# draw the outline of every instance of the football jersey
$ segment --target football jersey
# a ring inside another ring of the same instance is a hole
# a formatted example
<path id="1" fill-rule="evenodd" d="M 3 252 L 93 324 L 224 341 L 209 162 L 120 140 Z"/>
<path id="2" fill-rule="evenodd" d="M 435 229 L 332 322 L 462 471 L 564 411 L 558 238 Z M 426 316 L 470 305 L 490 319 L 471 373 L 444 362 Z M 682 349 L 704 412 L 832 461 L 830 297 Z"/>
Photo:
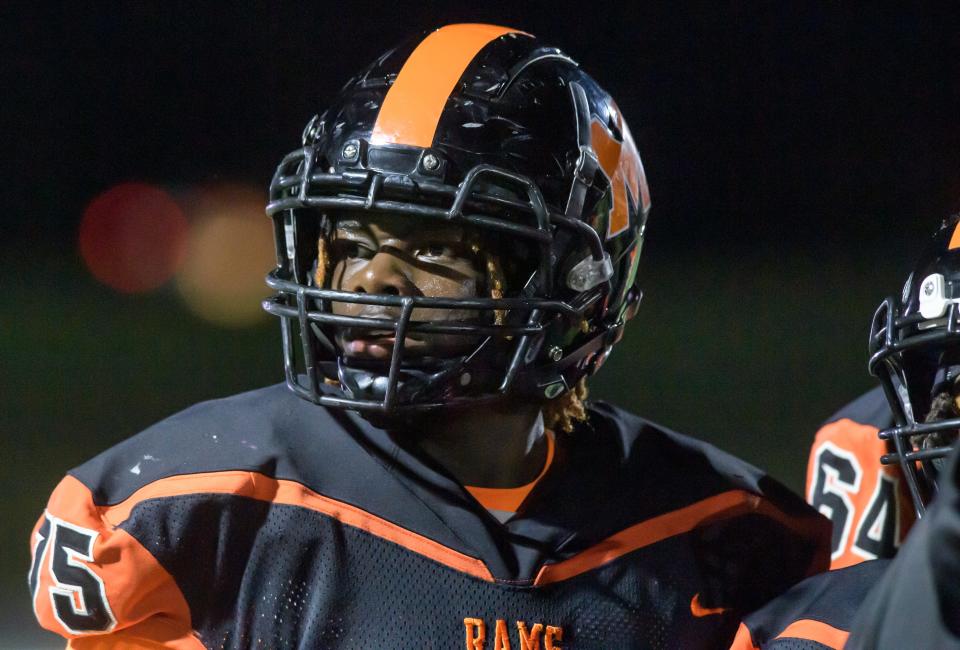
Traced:
<path id="1" fill-rule="evenodd" d="M 847 647 L 853 650 L 899 650 L 903 648 L 960 649 L 960 461 L 958 448 L 953 454 L 947 470 L 938 477 L 939 492 L 922 519 L 914 527 L 896 558 L 891 561 L 889 569 L 863 602 L 852 626 Z"/>
<path id="2" fill-rule="evenodd" d="M 908 490 L 899 467 L 880 465 L 880 457 L 887 452 L 886 443 L 878 438 L 878 431 L 893 425 L 893 418 L 881 387 L 876 387 L 847 405 L 826 421 L 816 434 L 810 453 L 807 471 L 806 492 L 808 502 L 832 520 L 831 568 L 841 568 L 870 559 L 893 557 L 915 518 Z"/>
<path id="3" fill-rule="evenodd" d="M 796 496 L 757 469 L 702 442 L 672 432 L 602 402 L 590 405 L 589 419 L 570 434 L 557 434 L 551 466 L 507 523 L 499 522 L 440 466 L 412 452 L 352 412 L 317 407 L 280 385 L 198 405 L 155 425 L 69 472 L 54 492 L 33 533 L 30 584 L 36 615 L 43 626 L 73 639 L 73 648 L 96 647 L 95 635 L 171 648 L 447 648 L 532 650 L 614 648 L 718 648 L 730 644 L 742 616 L 828 564 L 829 522 Z"/>
<path id="4" fill-rule="evenodd" d="M 846 568 L 833 570 L 808 578 L 744 619 L 729 650 L 840 650 L 845 647 L 856 612 L 869 591 L 882 577 L 891 560 L 873 560 L 859 563 Z"/>

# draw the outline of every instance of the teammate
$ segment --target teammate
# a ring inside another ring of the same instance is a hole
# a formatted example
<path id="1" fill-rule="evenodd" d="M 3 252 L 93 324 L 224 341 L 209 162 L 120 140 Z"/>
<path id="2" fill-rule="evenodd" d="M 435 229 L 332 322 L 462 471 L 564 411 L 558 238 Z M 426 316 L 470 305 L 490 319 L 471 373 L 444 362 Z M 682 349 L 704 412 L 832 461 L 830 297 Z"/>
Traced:
<path id="1" fill-rule="evenodd" d="M 887 461 L 899 463 L 919 512 L 923 516 L 886 574 L 863 605 L 850 635 L 851 648 L 960 648 L 960 478 L 956 450 L 948 464 L 947 455 L 956 448 L 960 421 L 960 308 L 960 218 L 954 217 L 944 222 L 905 287 L 901 299 L 889 298 L 877 313 L 871 334 L 872 368 L 880 376 L 897 420 L 897 426 L 883 433 L 895 446 Z M 933 503 L 928 515 L 923 515 L 931 499 Z"/>
<path id="2" fill-rule="evenodd" d="M 828 564 L 828 521 L 760 471 L 713 448 L 602 403 L 586 403 L 585 379 L 603 363 L 641 299 L 635 278 L 649 204 L 646 180 L 629 128 L 613 100 L 565 54 L 518 30 L 486 25 L 451 25 L 397 46 L 349 81 L 328 110 L 308 123 L 301 147 L 283 159 L 273 179 L 267 211 L 275 221 L 278 264 L 267 280 L 277 293 L 264 307 L 280 319 L 287 384 L 197 405 L 154 426 L 70 472 L 54 493 L 33 534 L 30 585 L 38 620 L 82 648 L 123 641 L 131 647 L 264 648 L 717 648 L 729 644 L 741 616 Z"/>
<path id="3" fill-rule="evenodd" d="M 843 648 L 937 648 L 960 647 L 960 518 L 956 469 L 944 472 L 945 457 L 955 445 L 960 421 L 960 364 L 957 356 L 960 330 L 957 305 L 960 301 L 960 218 L 944 220 L 906 283 L 900 297 L 886 299 L 873 317 L 869 341 L 870 369 L 882 385 L 849 405 L 819 432 L 812 455 L 813 503 L 833 516 L 833 562 L 841 568 L 808 579 L 745 619 L 733 648 L 737 650 L 756 648 Z M 900 522 L 914 518 L 923 518 L 896 559 L 861 562 L 876 556 L 893 557 L 903 536 Z M 923 515 L 932 500 L 931 522 Z M 857 497 L 871 493 L 875 496 L 868 502 Z M 876 486 L 865 490 L 867 480 L 873 480 Z M 857 510 L 857 502 L 870 504 Z"/>
<path id="4" fill-rule="evenodd" d="M 928 512 L 911 533 L 897 557 L 863 603 L 853 624 L 847 647 L 855 650 L 866 649 L 932 648 L 941 649 L 960 648 L 960 498 L 957 451 L 938 479 L 939 493 Z"/>

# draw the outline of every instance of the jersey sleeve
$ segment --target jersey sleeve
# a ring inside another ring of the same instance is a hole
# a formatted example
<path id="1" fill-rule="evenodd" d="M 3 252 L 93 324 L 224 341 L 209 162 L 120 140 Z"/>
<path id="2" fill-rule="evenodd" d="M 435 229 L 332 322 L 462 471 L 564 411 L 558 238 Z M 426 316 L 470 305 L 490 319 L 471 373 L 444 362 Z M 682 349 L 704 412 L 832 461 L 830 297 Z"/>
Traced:
<path id="1" fill-rule="evenodd" d="M 916 525 L 881 582 L 875 586 L 863 603 L 853 624 L 848 647 L 855 649 L 932 648 L 945 649 L 960 648 L 960 457 L 960 448 L 953 453 L 949 469 L 939 478 L 940 493 L 921 521 Z"/>
<path id="2" fill-rule="evenodd" d="M 855 615 L 865 596 L 882 577 L 888 568 L 889 559 L 861 563 L 844 569 L 821 573 L 802 581 L 780 596 L 743 618 L 730 650 L 822 650 L 826 648 L 838 650 L 845 647 Z"/>
<path id="3" fill-rule="evenodd" d="M 173 578 L 136 539 L 107 520 L 102 507 L 96 505 L 90 490 L 76 478 L 68 474 L 55 489 L 31 536 L 31 562 L 29 584 L 35 615 L 42 626 L 69 639 L 71 648 L 86 650 L 111 647 L 193 650 L 204 647 L 192 633 L 189 609 Z"/>
<path id="4" fill-rule="evenodd" d="M 878 427 L 868 424 L 862 424 L 848 418 L 841 418 L 823 426 L 817 433 L 809 455 L 805 496 L 811 505 L 831 520 L 833 527 L 831 542 L 831 569 L 841 568 L 872 559 L 893 557 L 914 520 L 906 487 L 898 467 L 881 465 L 879 459 L 887 451 L 884 442 L 878 438 Z"/>

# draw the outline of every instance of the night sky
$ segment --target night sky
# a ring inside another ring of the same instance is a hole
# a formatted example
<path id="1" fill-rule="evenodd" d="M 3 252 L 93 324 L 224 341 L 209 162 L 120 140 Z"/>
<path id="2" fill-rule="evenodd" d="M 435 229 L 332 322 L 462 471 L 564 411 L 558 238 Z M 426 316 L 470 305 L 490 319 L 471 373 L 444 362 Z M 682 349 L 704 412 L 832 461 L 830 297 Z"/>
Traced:
<path id="1" fill-rule="evenodd" d="M 227 178 L 265 185 L 280 155 L 296 146 L 304 123 L 326 103 L 350 75 L 407 34 L 449 22 L 494 22 L 519 27 L 565 49 L 610 91 L 626 114 L 648 171 L 654 205 L 650 226 L 650 248 L 761 249 L 773 255 L 798 248 L 820 253 L 863 244 L 893 246 L 931 231 L 937 218 L 960 206 L 960 70 L 957 53 L 956 18 L 928 4 L 886 11 L 854 3 L 704 3 L 700 5 L 569 3 L 413 3 L 407 6 L 357 2 L 315 3 L 129 3 L 80 8 L 67 4 L 5 6 L 3 42 L 5 222 L 13 227 L 3 243 L 34 247 L 51 241 L 70 245 L 83 203 L 113 183 L 132 179 L 174 184 Z"/>

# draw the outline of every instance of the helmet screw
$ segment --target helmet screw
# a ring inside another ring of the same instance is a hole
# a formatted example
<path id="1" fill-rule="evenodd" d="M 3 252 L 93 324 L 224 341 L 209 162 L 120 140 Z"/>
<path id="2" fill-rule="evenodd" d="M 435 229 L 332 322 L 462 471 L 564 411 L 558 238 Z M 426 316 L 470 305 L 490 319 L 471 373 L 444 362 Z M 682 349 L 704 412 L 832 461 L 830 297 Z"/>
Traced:
<path id="1" fill-rule="evenodd" d="M 459 381 L 461 386 L 466 386 L 470 384 L 472 378 L 469 372 L 465 372 L 460 376 Z"/>
<path id="2" fill-rule="evenodd" d="M 934 293 L 934 282 L 928 282 L 924 284 L 923 290 L 925 295 L 930 296 Z"/>
<path id="3" fill-rule="evenodd" d="M 358 145 L 353 142 L 349 142 L 343 147 L 342 152 L 342 157 L 346 160 L 354 160 L 358 157 L 359 149 Z"/>
<path id="4" fill-rule="evenodd" d="M 553 346 L 549 349 L 548 354 L 549 358 L 553 361 L 559 361 L 563 356 L 563 349 L 557 346 Z"/>
<path id="5" fill-rule="evenodd" d="M 547 399 L 553 399 L 559 396 L 564 390 L 564 386 L 562 382 L 555 382 L 545 387 L 544 394 Z"/>
<path id="6" fill-rule="evenodd" d="M 430 171 L 434 171 L 438 169 L 440 165 L 440 161 L 438 157 L 431 153 L 427 153 L 423 158 L 422 162 L 424 169 Z"/>

